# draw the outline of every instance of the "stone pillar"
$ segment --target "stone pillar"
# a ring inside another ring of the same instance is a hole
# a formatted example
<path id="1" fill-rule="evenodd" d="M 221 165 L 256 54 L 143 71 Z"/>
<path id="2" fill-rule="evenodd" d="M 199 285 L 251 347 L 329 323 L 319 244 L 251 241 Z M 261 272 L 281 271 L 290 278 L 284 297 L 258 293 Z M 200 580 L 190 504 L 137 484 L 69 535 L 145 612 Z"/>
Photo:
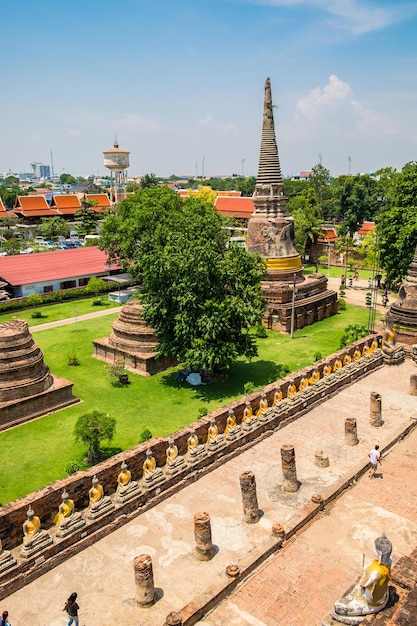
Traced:
<path id="1" fill-rule="evenodd" d="M 381 399 L 381 395 L 376 392 L 371 392 L 370 399 L 370 425 L 376 427 L 382 426 L 382 420 Z"/>
<path id="2" fill-rule="evenodd" d="M 417 396 L 417 374 L 411 374 L 410 377 L 410 385 L 409 394 Z"/>
<path id="3" fill-rule="evenodd" d="M 259 513 L 256 489 L 256 483 L 254 473 L 250 471 L 246 471 L 239 475 L 243 505 L 244 521 L 247 523 L 255 523 L 259 521 L 260 517 Z"/>
<path id="4" fill-rule="evenodd" d="M 298 490 L 299 486 L 296 473 L 295 454 L 294 448 L 292 445 L 284 444 L 281 448 L 281 457 L 283 478 L 282 489 L 284 491 L 291 492 L 295 492 Z"/>
<path id="5" fill-rule="evenodd" d="M 136 588 L 136 602 L 141 606 L 151 606 L 155 601 L 155 590 L 154 585 L 152 561 L 149 555 L 142 554 L 134 559 L 134 568 Z"/>
<path id="6" fill-rule="evenodd" d="M 166 618 L 165 626 L 182 626 L 183 622 L 182 621 L 182 617 L 180 613 L 176 612 L 173 611 L 168 614 Z"/>
<path id="7" fill-rule="evenodd" d="M 198 560 L 205 561 L 210 560 L 214 555 L 214 548 L 212 542 L 211 527 L 209 514 L 205 512 L 201 512 L 194 515 L 194 534 L 196 543 L 195 550 L 195 555 Z"/>
<path id="8" fill-rule="evenodd" d="M 345 444 L 351 446 L 357 445 L 359 441 L 357 435 L 357 422 L 355 418 L 351 417 L 345 420 Z"/>
<path id="9" fill-rule="evenodd" d="M 328 455 L 322 451 L 321 452 L 320 450 L 315 452 L 315 465 L 319 467 L 328 467 L 330 463 Z"/>

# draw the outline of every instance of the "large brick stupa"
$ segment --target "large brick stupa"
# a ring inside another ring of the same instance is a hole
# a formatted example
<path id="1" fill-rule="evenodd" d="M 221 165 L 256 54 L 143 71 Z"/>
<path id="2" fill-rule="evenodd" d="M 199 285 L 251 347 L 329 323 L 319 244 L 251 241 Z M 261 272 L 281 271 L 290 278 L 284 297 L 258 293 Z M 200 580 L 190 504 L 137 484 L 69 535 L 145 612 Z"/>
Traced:
<path id="1" fill-rule="evenodd" d="M 267 277 L 262 283 L 262 293 L 267 302 L 265 321 L 269 327 L 285 333 L 290 332 L 291 326 L 296 330 L 338 312 L 337 293 L 327 287 L 327 278 L 321 274 L 314 274 L 307 277 L 303 277 L 301 258 L 295 246 L 294 218 L 287 211 L 287 198 L 284 194 L 284 190 L 275 132 L 270 79 L 266 79 L 265 88 L 262 132 L 258 174 L 253 199 L 255 209 L 248 222 L 247 251 L 261 255 L 267 262 Z"/>
<path id="2" fill-rule="evenodd" d="M 26 321 L 17 319 L 0 324 L 0 430 L 16 425 L 34 418 L 67 406 L 79 401 L 72 393 L 73 384 L 67 380 L 52 374 L 44 361 L 43 354 L 30 333 Z"/>

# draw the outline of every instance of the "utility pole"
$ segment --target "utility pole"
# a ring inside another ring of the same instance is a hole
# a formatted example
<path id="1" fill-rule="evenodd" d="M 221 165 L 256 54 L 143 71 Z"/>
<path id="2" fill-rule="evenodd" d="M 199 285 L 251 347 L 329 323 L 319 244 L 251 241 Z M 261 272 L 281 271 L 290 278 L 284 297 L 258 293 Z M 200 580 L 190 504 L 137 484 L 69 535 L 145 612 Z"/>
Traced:
<path id="1" fill-rule="evenodd" d="M 351 158 L 352 157 L 348 156 L 348 173 L 350 177 L 351 174 Z"/>
<path id="2" fill-rule="evenodd" d="M 295 301 L 297 292 L 296 285 L 296 276 L 294 273 L 293 280 L 293 288 L 292 301 L 291 322 L 291 328 L 290 335 L 292 339 L 294 334 L 295 316 Z"/>
<path id="3" fill-rule="evenodd" d="M 205 156 L 203 156 L 202 161 L 202 175 L 201 177 L 202 183 L 203 185 L 204 177 L 204 168 Z"/>

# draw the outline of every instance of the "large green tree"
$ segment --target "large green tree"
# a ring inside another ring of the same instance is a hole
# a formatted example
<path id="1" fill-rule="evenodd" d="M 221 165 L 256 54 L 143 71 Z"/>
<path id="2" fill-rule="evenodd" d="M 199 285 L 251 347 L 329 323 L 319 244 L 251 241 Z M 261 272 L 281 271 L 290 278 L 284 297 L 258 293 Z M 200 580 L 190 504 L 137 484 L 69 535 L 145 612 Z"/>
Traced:
<path id="1" fill-rule="evenodd" d="M 393 179 L 390 187 L 385 190 L 387 194 L 379 214 L 378 225 L 379 244 L 381 255 L 381 264 L 392 284 L 396 283 L 404 278 L 414 253 L 417 242 L 417 162 L 410 162 L 403 167 L 401 172 L 396 174 Z"/>
<path id="2" fill-rule="evenodd" d="M 53 217 L 49 218 L 41 218 L 41 223 L 39 229 L 44 238 L 49 239 L 53 239 L 62 236 L 66 237 L 68 234 L 70 229 L 68 224 L 64 218 L 60 217 Z"/>
<path id="3" fill-rule="evenodd" d="M 333 198 L 339 209 L 339 215 L 344 218 L 340 233 L 352 237 L 364 220 L 372 220 L 378 211 L 380 206 L 381 189 L 376 180 L 370 175 L 358 175 L 354 176 L 341 176 L 337 178 L 332 186 Z"/>
<path id="4" fill-rule="evenodd" d="M 323 232 L 322 221 L 322 216 L 315 191 L 312 187 L 304 190 L 301 194 L 290 199 L 287 206 L 288 210 L 294 218 L 294 222 L 296 241 L 296 246 L 301 255 L 308 253 L 312 245 Z"/>
<path id="5" fill-rule="evenodd" d="M 264 275 L 265 267 L 261 258 L 247 253 L 244 249 L 233 245 L 228 248 L 228 234 L 223 227 L 223 221 L 211 203 L 201 197 L 190 197 L 183 200 L 174 192 L 164 187 L 150 187 L 121 202 L 117 213 L 108 216 L 101 231 L 101 245 L 112 258 L 118 258 L 125 269 L 138 278 L 144 286 L 142 297 L 145 307 L 145 319 L 156 331 L 159 341 L 159 354 L 172 355 L 192 369 L 213 371 L 216 365 L 228 365 L 239 356 L 253 357 L 257 354 L 256 341 L 249 328 L 261 320 L 265 305 L 260 292 L 260 278 Z"/>
<path id="6" fill-rule="evenodd" d="M 77 420 L 74 429 L 74 433 L 75 441 L 84 443 L 88 448 L 88 461 L 93 464 L 98 462 L 101 458 L 101 452 L 100 445 L 103 440 L 112 441 L 116 427 L 116 419 L 98 411 L 93 412 L 81 415 Z"/>

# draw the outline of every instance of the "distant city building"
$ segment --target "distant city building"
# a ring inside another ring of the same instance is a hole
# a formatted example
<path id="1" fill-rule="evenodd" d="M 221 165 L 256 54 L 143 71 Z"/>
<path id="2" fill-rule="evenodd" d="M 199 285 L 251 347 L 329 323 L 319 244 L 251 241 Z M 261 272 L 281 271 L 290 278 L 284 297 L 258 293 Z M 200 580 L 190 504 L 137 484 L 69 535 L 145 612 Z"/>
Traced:
<path id="1" fill-rule="evenodd" d="M 51 171 L 49 165 L 45 165 L 40 162 L 31 162 L 32 172 L 32 176 L 31 176 L 33 180 L 47 179 L 51 179 Z"/>

